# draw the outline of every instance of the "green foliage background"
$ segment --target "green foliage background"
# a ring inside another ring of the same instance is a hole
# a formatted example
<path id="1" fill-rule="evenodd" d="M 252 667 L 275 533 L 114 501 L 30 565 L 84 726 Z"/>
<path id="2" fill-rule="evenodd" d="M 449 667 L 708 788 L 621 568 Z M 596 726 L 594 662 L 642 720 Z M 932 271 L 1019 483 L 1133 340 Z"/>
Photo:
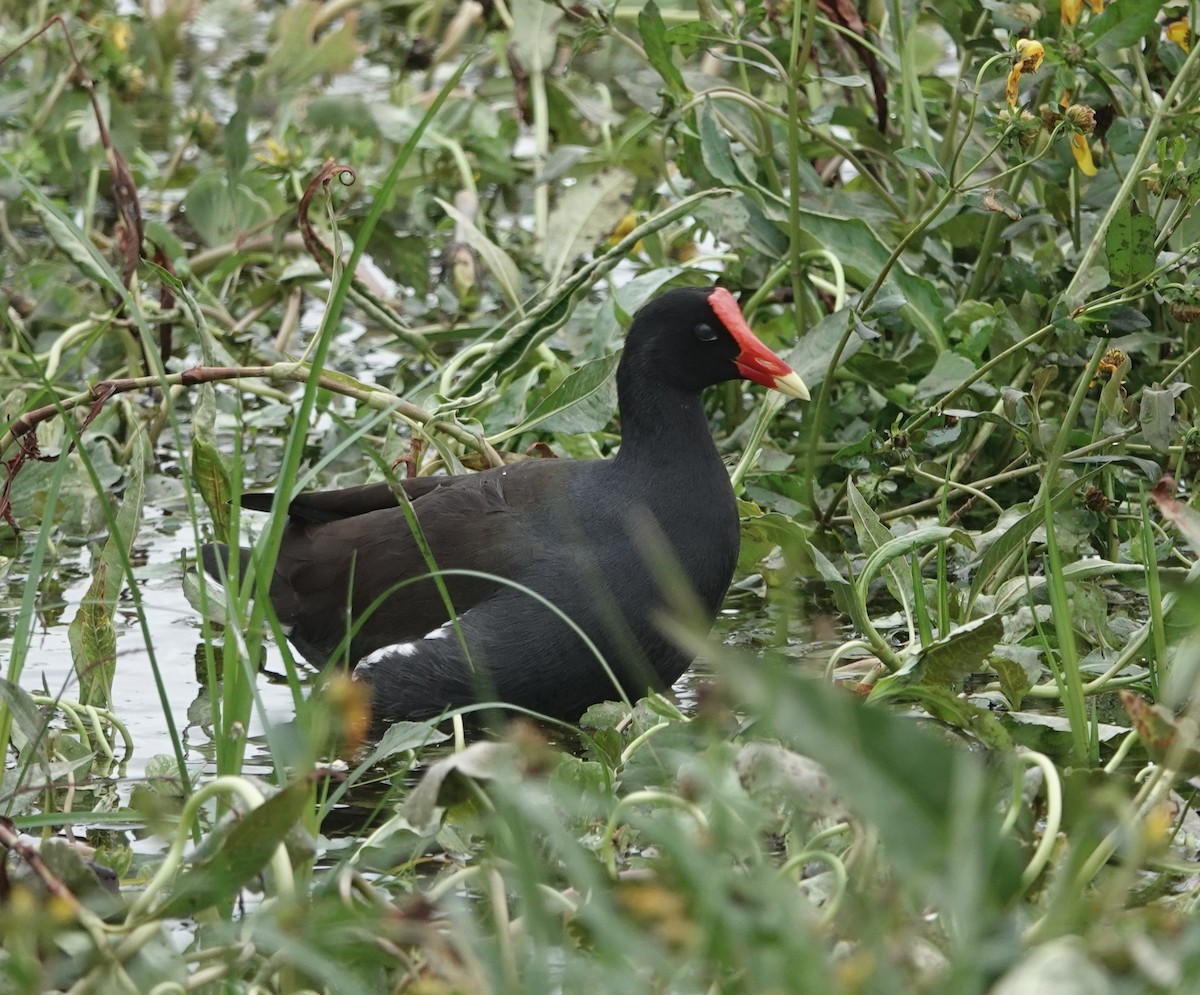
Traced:
<path id="1" fill-rule="evenodd" d="M 216 990 L 1027 992 L 1065 976 L 1091 992 L 1197 990 L 1195 700 L 1200 522 L 1188 502 L 1197 476 L 1200 142 L 1195 3 L 884 0 L 878 3 L 294 2 L 164 0 L 156 5 L 69 4 L 45 31 L 48 5 L 0 8 L 0 383 L 5 633 L 0 713 L 9 880 L 0 884 L 0 973 L 12 991 Z M 358 482 L 408 456 L 417 472 L 465 472 L 548 444 L 562 456 L 603 457 L 620 441 L 611 376 L 629 315 L 666 285 L 718 280 L 738 292 L 750 323 L 814 388 L 810 406 L 779 406 L 735 383 L 709 393 L 711 423 L 739 491 L 744 522 L 739 624 L 724 646 L 682 628 L 716 673 L 685 714 L 666 699 L 594 708 L 577 729 L 523 724 L 468 745 L 431 726 L 402 724 L 364 746 L 356 688 L 336 678 L 313 696 L 257 590 L 273 561 L 283 516 L 260 523 L 255 569 L 226 595 L 182 568 L 172 573 L 204 620 L 198 661 L 203 720 L 173 715 L 138 551 L 164 534 L 187 546 L 240 534 L 239 492 Z M 113 705 L 130 634 L 139 633 L 172 751 L 144 762 L 135 785 L 121 779 L 141 735 Z M 34 691 L 39 630 L 64 624 L 76 680 Z M 272 721 L 257 671 L 266 637 L 278 642 L 295 723 Z M 16 837 L 75 825 L 128 889 L 113 897 L 73 846 Z M 242 774 L 255 747 L 268 750 L 271 785 Z M 1019 39 L 1043 46 L 1035 72 L 1016 75 Z M 64 607 L 62 585 L 83 571 L 87 593 Z M 833 683 L 802 674 L 799 657 L 820 659 Z M 132 848 L 148 832 L 169 843 Z"/>

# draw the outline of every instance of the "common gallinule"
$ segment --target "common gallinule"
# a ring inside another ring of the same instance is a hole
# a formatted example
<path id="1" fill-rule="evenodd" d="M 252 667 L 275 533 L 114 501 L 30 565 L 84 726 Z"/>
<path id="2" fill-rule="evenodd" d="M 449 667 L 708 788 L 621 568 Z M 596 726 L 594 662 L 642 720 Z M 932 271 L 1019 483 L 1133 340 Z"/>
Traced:
<path id="1" fill-rule="evenodd" d="M 292 500 L 269 594 L 290 641 L 312 664 L 323 665 L 335 654 L 353 664 L 355 677 L 370 683 L 376 720 L 424 719 L 476 701 L 497 701 L 572 720 L 593 703 L 618 696 L 611 677 L 578 632 L 524 588 L 552 602 L 587 635 L 631 699 L 675 682 L 692 657 L 664 635 L 657 623 L 669 604 L 660 588 L 663 555 L 671 555 L 712 623 L 731 581 L 739 549 L 739 519 L 730 480 L 710 434 L 699 394 L 708 386 L 741 377 L 805 400 L 809 396 L 803 381 L 750 331 L 733 296 L 723 288 L 668 290 L 636 313 L 616 375 L 623 442 L 615 458 L 599 460 L 538 459 L 464 475 L 408 478 L 399 482 L 400 495 L 386 482 L 332 491 L 301 493 Z M 511 582 L 447 572 L 443 578 L 458 619 L 454 625 L 407 522 L 400 500 L 409 500 L 440 571 L 476 570 Z M 226 571 L 228 549 L 211 544 L 201 550 L 205 569 L 219 580 Z M 242 498 L 244 508 L 269 511 L 273 495 L 254 493 Z"/>

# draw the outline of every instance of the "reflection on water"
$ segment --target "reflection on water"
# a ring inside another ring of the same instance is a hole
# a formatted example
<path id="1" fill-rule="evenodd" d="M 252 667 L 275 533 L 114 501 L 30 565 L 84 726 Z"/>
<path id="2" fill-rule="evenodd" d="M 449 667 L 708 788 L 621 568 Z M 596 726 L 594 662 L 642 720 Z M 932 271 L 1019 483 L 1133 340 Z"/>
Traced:
<path id="1" fill-rule="evenodd" d="M 137 612 L 126 598 L 119 606 L 115 617 L 117 662 L 112 691 L 112 710 L 126 724 L 134 740 L 135 752 L 125 771 L 132 781 L 142 777 L 148 760 L 158 753 L 174 757 L 172 743 L 164 718 L 164 701 L 178 728 L 188 766 L 212 771 L 213 751 L 206 692 L 196 676 L 195 655 L 201 633 L 198 615 L 183 597 L 180 559 L 183 537 L 144 531 L 138 543 L 134 571 L 139 583 L 147 630 L 162 680 L 161 695 Z M 53 568 L 57 584 L 61 584 L 61 610 L 51 604 L 39 612 L 20 683 L 27 690 L 75 700 L 77 683 L 67 631 L 90 584 L 84 551 L 61 549 L 73 559 L 60 559 Z M 260 680 L 259 689 L 270 721 L 282 721 L 291 717 L 291 696 L 288 690 Z M 246 773 L 265 774 L 271 769 L 262 741 L 261 719 L 254 713 L 250 730 L 255 747 L 248 751 Z M 4 616 L 8 638 L 20 608 L 22 583 L 13 583 L 0 601 L 0 616 Z M 0 668 L 6 668 L 12 644 L 6 639 L 0 643 Z M 282 660 L 277 649 L 271 646 L 268 668 L 282 670 Z"/>

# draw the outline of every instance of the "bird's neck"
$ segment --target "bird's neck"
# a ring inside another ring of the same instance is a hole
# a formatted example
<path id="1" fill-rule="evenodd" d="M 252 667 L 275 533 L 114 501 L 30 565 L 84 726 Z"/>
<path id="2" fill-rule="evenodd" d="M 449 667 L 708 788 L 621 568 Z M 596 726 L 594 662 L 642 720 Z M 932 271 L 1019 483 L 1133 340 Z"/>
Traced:
<path id="1" fill-rule="evenodd" d="M 710 467 L 719 467 L 724 472 L 699 395 L 663 384 L 646 385 L 634 390 L 619 380 L 618 387 L 622 440 L 616 460 L 621 467 L 657 468 L 659 472 L 673 466 L 682 466 L 694 473 Z"/>

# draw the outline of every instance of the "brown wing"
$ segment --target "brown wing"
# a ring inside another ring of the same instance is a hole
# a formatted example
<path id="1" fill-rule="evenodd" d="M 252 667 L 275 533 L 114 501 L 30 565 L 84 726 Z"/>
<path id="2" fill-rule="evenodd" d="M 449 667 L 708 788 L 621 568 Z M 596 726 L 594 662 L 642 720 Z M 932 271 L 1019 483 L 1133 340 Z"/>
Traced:
<path id="1" fill-rule="evenodd" d="M 345 644 L 351 618 L 359 625 L 349 645 L 351 663 L 379 647 L 422 637 L 450 618 L 444 600 L 432 579 L 420 579 L 431 571 L 394 491 L 385 483 L 297 497 L 289 509 L 291 517 L 280 548 L 270 595 L 281 622 L 289 627 L 289 637 L 310 661 L 321 664 Z M 438 570 L 472 570 L 513 577 L 527 557 L 525 538 L 547 478 L 557 475 L 559 460 L 501 468 L 477 474 L 402 482 Z M 452 575 L 443 578 L 455 611 L 460 615 L 496 591 L 496 581 Z"/>

